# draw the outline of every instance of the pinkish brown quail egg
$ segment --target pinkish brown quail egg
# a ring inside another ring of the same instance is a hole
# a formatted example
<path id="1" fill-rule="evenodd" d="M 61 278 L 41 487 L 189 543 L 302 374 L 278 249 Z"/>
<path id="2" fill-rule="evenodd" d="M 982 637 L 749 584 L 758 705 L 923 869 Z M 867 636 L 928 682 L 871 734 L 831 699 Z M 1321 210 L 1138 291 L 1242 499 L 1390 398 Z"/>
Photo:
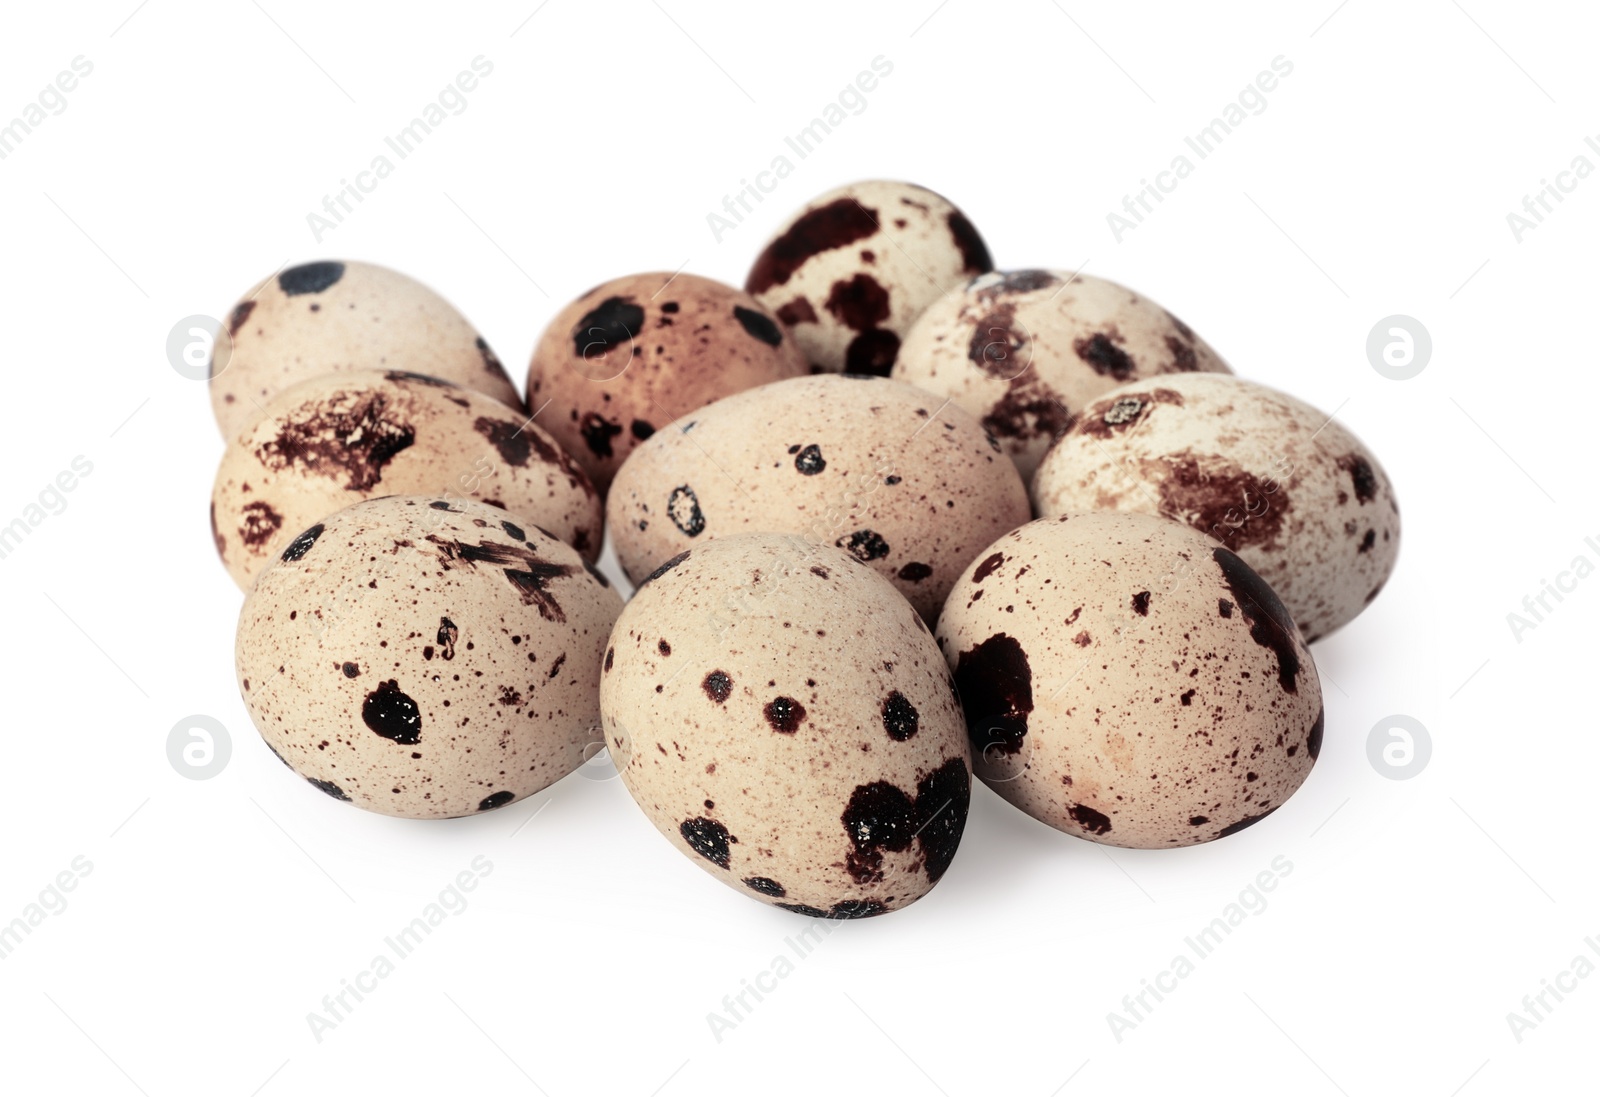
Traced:
<path id="1" fill-rule="evenodd" d="M 947 667 L 923 621 L 887 581 L 847 553 L 788 535 L 744 533 L 699 545 L 662 563 L 622 612 L 605 653 L 599 696 L 607 745 L 634 800 L 672 845 L 716 879 L 752 898 L 815 917 L 865 917 L 904 907 L 929 891 L 950 866 L 965 826 L 970 790 L 967 744 Z"/>
<path id="2" fill-rule="evenodd" d="M 227 324 L 228 333 L 211 365 L 210 390 L 214 413 L 225 439 L 232 439 L 281 390 L 324 373 L 363 369 L 406 371 L 430 375 L 482 392 L 518 410 L 523 400 L 488 344 L 456 309 L 429 288 L 398 272 L 362 262 L 320 261 L 287 268 L 253 288 L 231 310 Z"/>
<path id="3" fill-rule="evenodd" d="M 594 288 L 561 310 L 546 328 L 534 352 L 528 374 L 529 401 L 545 427 L 577 459 L 603 495 L 627 455 L 659 427 L 723 396 L 806 372 L 804 358 L 794 340 L 759 302 L 733 287 L 694 274 L 644 273 L 613 280 Z"/>
<path id="4" fill-rule="evenodd" d="M 964 213 L 945 198 L 928 189 L 905 182 L 873 180 L 849 184 L 816 197 L 785 224 L 762 250 L 747 277 L 746 288 L 788 325 L 815 370 L 887 376 L 914 321 L 940 296 L 958 289 L 969 277 L 993 269 L 987 245 Z"/>
<path id="5" fill-rule="evenodd" d="M 1160 514 L 1204 531 L 1237 553 L 1276 590 L 1309 641 L 1324 636 L 1356 617 L 1384 586 L 1396 562 L 1400 532 L 1398 510 L 1390 480 L 1372 453 L 1350 432 L 1321 411 L 1271 388 L 1229 376 L 1192 374 L 1142 380 L 1114 390 L 1085 409 L 1041 464 L 1032 488 L 1040 516 L 1094 508 Z"/>
<path id="6" fill-rule="evenodd" d="M 978 416 L 1017 464 L 1024 478 L 1030 478 L 1050 444 L 1088 403 L 1121 384 L 1150 375 L 1186 372 L 1231 372 L 1221 358 L 1184 323 L 1148 299 L 1116 283 L 1088 276 L 1040 270 L 1025 270 L 979 276 L 960 291 L 932 303 L 907 336 L 892 376 L 952 400 Z"/>
<path id="7" fill-rule="evenodd" d="M 240 614 L 235 659 L 242 697 L 259 732 L 281 759 L 320 791 L 374 812 L 412 818 L 456 817 L 494 809 L 538 791 L 584 763 L 586 747 L 598 743 L 598 680 L 607 638 L 621 607 L 621 597 L 571 547 L 487 504 L 452 497 L 394 496 L 356 503 L 296 535 L 252 586 Z"/>
<path id="8" fill-rule="evenodd" d="M 357 371 L 322 375 L 286 390 L 269 401 L 266 411 L 228 444 L 213 487 L 211 518 L 219 555 L 241 589 L 300 531 L 321 518 L 362 499 L 394 494 L 443 493 L 447 496 L 476 498 L 505 509 L 514 522 L 540 527 L 575 547 L 591 563 L 598 557 L 603 536 L 600 498 L 576 463 L 524 414 L 480 393 L 420 374 Z"/>
<path id="9" fill-rule="evenodd" d="M 844 549 L 893 584 L 929 622 L 934 621 L 957 575 L 984 545 L 1032 517 L 1025 489 L 1015 469 L 971 414 L 910 386 L 886 379 L 828 374 L 790 379 L 724 398 L 656 432 L 633 452 L 614 480 L 607 506 L 619 562 L 635 582 L 678 552 L 733 532 L 785 532 Z"/>
<path id="10" fill-rule="evenodd" d="M 936 632 L 961 697 L 978 777 L 1028 815 L 1067 833 L 1114 846 L 1163 848 L 1196 844 L 1235 833 L 1277 809 L 1303 783 L 1321 747 L 1324 714 L 1318 676 L 1305 642 L 1272 588 L 1233 552 L 1188 526 L 1148 515 L 1106 512 L 1039 519 L 999 539 L 962 575 L 945 606 Z"/>

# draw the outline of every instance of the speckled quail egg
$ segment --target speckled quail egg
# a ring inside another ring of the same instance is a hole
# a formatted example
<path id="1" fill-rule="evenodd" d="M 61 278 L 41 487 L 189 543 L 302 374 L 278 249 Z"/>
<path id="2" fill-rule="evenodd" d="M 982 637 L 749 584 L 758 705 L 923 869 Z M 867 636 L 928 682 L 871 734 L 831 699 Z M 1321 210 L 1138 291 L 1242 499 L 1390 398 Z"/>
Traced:
<path id="1" fill-rule="evenodd" d="M 736 288 L 697 275 L 667 272 L 627 276 L 599 285 L 561 310 L 546 328 L 533 354 L 528 373 L 529 401 L 550 433 L 575 456 L 603 495 L 630 451 L 666 423 L 723 396 L 806 372 L 804 358 L 794 340 L 761 304 Z"/>
<path id="2" fill-rule="evenodd" d="M 994 267 L 987 246 L 967 216 L 945 198 L 925 188 L 899 181 L 863 181 L 835 189 L 815 198 L 787 222 L 765 246 L 750 270 L 745 287 L 788 325 L 815 370 L 888 375 L 912 322 L 941 295 L 957 290 L 967 279 Z"/>
<path id="3" fill-rule="evenodd" d="M 320 261 L 287 268 L 253 288 L 230 310 L 226 339 L 219 339 L 211 367 L 210 392 L 215 415 L 225 440 L 234 437 L 279 391 L 324 373 L 361 369 L 379 369 L 424 373 L 476 390 L 520 410 L 523 400 L 488 344 L 456 309 L 429 288 L 398 272 L 374 265 L 347 261 Z"/>
<path id="4" fill-rule="evenodd" d="M 936 629 L 963 703 L 977 775 L 1008 801 L 1035 818 L 1069 834 L 1112 845 L 1159 849 L 1195 844 L 1234 834 L 1278 808 L 1303 783 L 1321 747 L 1324 714 L 1318 677 L 1304 640 L 1272 588 L 1234 553 L 1186 525 L 1147 515 L 1106 512 L 1040 519 L 1000 538 L 960 577 Z"/>
<path id="5" fill-rule="evenodd" d="M 997 436 L 1026 479 L 1031 476 L 1050 444 L 1088 403 L 1121 384 L 1151 375 L 1187 372 L 1230 372 L 1223 360 L 1184 323 L 1148 299 L 1116 283 L 1087 276 L 1041 270 L 1024 270 L 981 276 L 970 281 L 964 290 L 932 303 L 907 336 L 892 376 L 953 400 L 975 414 Z"/>
<path id="6" fill-rule="evenodd" d="M 971 790 L 967 746 L 947 667 L 923 621 L 885 580 L 847 553 L 790 535 L 746 534 L 718 539 L 668 559 L 641 587 L 618 620 L 604 657 L 600 701 L 606 741 L 626 787 L 649 819 L 679 851 L 717 879 L 754 899 L 816 917 L 860 918 L 904 907 L 929 891 L 951 864 L 964 828 Z"/>
<path id="7" fill-rule="evenodd" d="M 602 543 L 602 509 L 598 494 L 572 459 L 523 414 L 479 393 L 423 375 L 358 371 L 324 375 L 285 390 L 268 402 L 267 411 L 227 445 L 213 486 L 211 520 L 219 556 L 243 589 L 294 535 L 320 518 L 360 500 L 391 494 L 441 493 L 479 499 L 507 510 L 515 521 L 538 526 L 575 547 L 593 563 Z"/>
<path id="8" fill-rule="evenodd" d="M 282 761 L 327 795 L 382 814 L 414 818 L 458 817 L 503 806 L 545 787 L 584 763 L 586 747 L 599 743 L 598 680 L 607 638 L 622 605 L 618 593 L 569 546 L 485 503 L 442 497 L 394 496 L 356 503 L 296 535 L 252 586 L 240 614 L 235 660 L 241 694 L 258 731 Z"/>
<path id="9" fill-rule="evenodd" d="M 1095 508 L 1160 514 L 1204 531 L 1238 554 L 1275 589 L 1309 641 L 1326 635 L 1356 617 L 1380 591 L 1394 567 L 1399 547 L 1399 514 L 1390 480 L 1368 448 L 1329 415 L 1276 390 L 1234 377 L 1197 374 L 1144 380 L 1116 389 L 1086 409 L 1041 464 L 1032 488 L 1040 516 Z"/>
<path id="10" fill-rule="evenodd" d="M 1025 488 L 1013 465 L 971 414 L 915 388 L 887 379 L 829 374 L 781 381 L 722 399 L 654 433 L 621 467 L 606 506 L 620 563 L 635 582 L 678 552 L 732 532 L 786 532 L 842 548 L 889 580 L 931 624 L 958 574 L 985 544 L 1032 517 Z"/>

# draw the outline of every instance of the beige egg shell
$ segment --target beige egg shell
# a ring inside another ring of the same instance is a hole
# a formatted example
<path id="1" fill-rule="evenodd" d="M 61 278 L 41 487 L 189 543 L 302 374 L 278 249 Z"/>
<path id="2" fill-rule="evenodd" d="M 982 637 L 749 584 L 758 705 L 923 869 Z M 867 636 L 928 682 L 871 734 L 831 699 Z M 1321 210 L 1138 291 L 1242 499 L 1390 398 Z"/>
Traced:
<path id="1" fill-rule="evenodd" d="M 943 197 L 923 187 L 897 181 L 863 181 L 819 195 L 781 227 L 760 253 L 747 278 L 745 287 L 789 325 L 812 367 L 820 371 L 888 375 L 912 322 L 941 295 L 956 291 L 967 279 L 994 267 L 986 244 L 965 214 Z"/>
<path id="2" fill-rule="evenodd" d="M 605 503 L 619 562 L 635 582 L 681 551 L 731 533 L 792 533 L 846 550 L 891 583 L 932 624 L 957 577 L 983 546 L 1033 517 L 1021 476 L 971 414 L 888 378 L 824 375 L 782 381 L 724 398 L 658 431 L 622 465 Z"/>
<path id="3" fill-rule="evenodd" d="M 292 537 L 317 520 L 355 502 L 384 495 L 433 493 L 477 499 L 502 507 L 515 522 L 537 526 L 576 548 L 590 563 L 598 558 L 603 538 L 601 500 L 579 466 L 526 416 L 484 395 L 422 375 L 363 371 L 326 375 L 287 389 L 268 404 L 268 411 L 228 444 L 214 482 L 211 517 L 218 554 L 243 590 Z"/>
<path id="4" fill-rule="evenodd" d="M 408 371 L 435 376 L 488 395 L 520 410 L 522 400 L 491 347 L 452 305 L 424 285 L 398 272 L 361 262 L 323 261 L 287 268 L 255 287 L 232 308 L 227 323 L 228 339 L 217 342 L 226 361 L 213 360 L 210 392 L 215 416 L 225 439 L 234 437 L 281 390 L 321 374 L 361 369 Z"/>
<path id="5" fill-rule="evenodd" d="M 505 512 L 480 502 L 421 496 L 395 496 L 356 503 L 302 532 L 260 576 L 245 599 L 235 642 L 240 691 L 257 729 L 282 760 L 322 792 L 381 814 L 414 818 L 458 817 L 502 806 L 542 789 L 584 763 L 586 747 L 600 742 L 598 692 L 601 655 L 622 603 L 617 592 L 570 547 L 536 529 L 517 527 Z"/>
<path id="6" fill-rule="evenodd" d="M 964 828 L 970 796 L 969 762 L 961 715 L 944 661 L 922 620 L 885 580 L 843 552 L 791 536 L 748 533 L 719 539 L 672 558 L 640 588 L 617 622 L 605 655 L 600 701 L 607 743 L 629 791 L 651 821 L 679 851 L 723 883 L 758 900 L 817 917 L 864 917 L 906 906 L 930 890 L 951 863 Z"/>
<path id="7" fill-rule="evenodd" d="M 1200 843 L 1235 833 L 1276 809 L 1302 784 L 1319 752 L 1324 725 L 1320 685 L 1307 645 L 1269 586 L 1228 550 L 1187 526 L 1142 514 L 1096 513 L 1041 519 L 1001 538 L 958 581 L 937 627 L 939 643 L 954 671 L 973 747 L 975 772 L 1008 802 L 1057 829 L 1107 845 L 1162 849 Z"/>
<path id="8" fill-rule="evenodd" d="M 631 275 L 598 286 L 561 310 L 546 328 L 534 352 L 528 374 L 529 405 L 540 412 L 540 422 L 578 460 L 603 495 L 627 454 L 660 426 L 724 396 L 762 384 L 803 374 L 807 368 L 798 346 L 763 306 L 742 291 L 708 278 L 668 272 Z"/>
<path id="9" fill-rule="evenodd" d="M 1222 359 L 1185 324 L 1153 302 L 1114 282 L 1065 272 L 1024 270 L 976 277 L 962 291 L 932 303 L 908 335 L 892 376 L 953 400 L 979 417 L 1012 457 L 1024 477 L 1029 479 L 1052 441 L 1088 403 L 1121 384 L 1147 376 L 1183 372 L 1231 372 Z"/>
<path id="10" fill-rule="evenodd" d="M 1399 514 L 1390 480 L 1371 452 L 1345 428 L 1317 409 L 1275 390 L 1234 377 L 1189 375 L 1143 380 L 1116 390 L 1089 407 L 1043 461 L 1032 486 L 1040 516 L 1092 509 L 1162 514 L 1209 534 L 1237 553 L 1276 590 L 1309 641 L 1318 639 L 1352 620 L 1375 598 L 1392 572 L 1399 549 Z"/>

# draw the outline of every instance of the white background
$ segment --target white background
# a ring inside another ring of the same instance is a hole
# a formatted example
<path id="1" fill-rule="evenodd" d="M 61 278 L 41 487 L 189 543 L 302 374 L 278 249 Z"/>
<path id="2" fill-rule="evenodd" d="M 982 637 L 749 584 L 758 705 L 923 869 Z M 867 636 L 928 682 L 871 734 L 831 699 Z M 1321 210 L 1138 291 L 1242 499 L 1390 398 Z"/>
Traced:
<path id="1" fill-rule="evenodd" d="M 1592 485 L 1598 175 L 1518 243 L 1505 216 L 1600 137 L 1595 15 L 1580 5 L 1489 2 L 1112 5 L 1071 0 L 755 3 L 539 0 L 442 5 L 128 1 L 11 6 L 0 42 L 0 121 L 19 111 L 79 54 L 94 71 L 0 166 L 0 294 L 5 332 L 0 525 L 16 517 L 79 454 L 94 470 L 0 567 L 5 711 L 0 782 L 0 923 L 18 915 L 80 854 L 93 870 L 0 967 L 0 1089 L 120 1095 L 386 1092 L 1031 1094 L 1257 1090 L 1314 1094 L 1591 1092 L 1600 977 L 1591 977 L 1518 1042 L 1506 1019 L 1600 936 L 1594 864 L 1596 741 L 1593 662 L 1600 579 L 1586 580 L 1518 643 L 1505 617 L 1600 537 Z M 1337 414 L 1380 455 L 1400 494 L 1405 540 L 1394 581 L 1364 616 L 1315 648 L 1328 702 L 1326 747 L 1305 787 L 1267 823 L 1209 846 L 1179 851 L 1110 851 L 1039 826 L 978 787 L 963 849 L 939 888 L 908 911 L 839 926 L 719 1043 L 706 1020 L 811 922 L 736 897 L 668 848 L 617 782 L 574 777 L 497 814 L 430 826 L 354 812 L 288 775 L 253 733 L 230 669 L 238 593 L 215 558 L 205 512 L 220 444 L 203 385 L 178 376 L 163 347 L 180 317 L 217 314 L 286 261 L 339 256 L 389 264 L 430 282 L 475 321 L 518 379 L 538 332 L 560 304 L 609 276 L 678 267 L 737 283 L 768 231 L 815 192 L 878 175 L 924 182 L 965 207 L 1003 267 L 1053 266 L 1125 281 L 1180 314 L 1239 370 Z M 1254 115 L 1119 244 L 1105 218 L 1280 54 L 1295 68 Z M 894 71 L 744 224 L 715 241 L 705 218 L 880 54 Z M 316 242 L 305 218 L 480 54 L 494 72 L 345 222 Z M 319 1043 L 305 1020 L 479 854 L 494 867 L 455 915 Z M 1223 945 L 1119 1043 L 1106 1018 L 1280 855 L 1294 869 Z M 213 780 L 186 780 L 167 762 L 167 732 L 188 714 L 212 715 L 231 732 L 233 759 Z M 1435 354 L 1416 380 L 1390 381 L 1367 362 L 1368 330 L 1395 312 L 1426 324 Z M 1434 755 L 1419 777 L 1390 781 L 1367 760 L 1368 732 L 1395 713 L 1426 725 Z"/>

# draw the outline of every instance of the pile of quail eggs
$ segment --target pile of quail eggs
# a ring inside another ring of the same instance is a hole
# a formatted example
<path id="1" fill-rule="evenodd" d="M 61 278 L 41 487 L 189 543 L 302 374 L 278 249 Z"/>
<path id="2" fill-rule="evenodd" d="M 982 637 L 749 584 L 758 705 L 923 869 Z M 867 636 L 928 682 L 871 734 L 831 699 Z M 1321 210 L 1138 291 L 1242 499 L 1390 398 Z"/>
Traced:
<path id="1" fill-rule="evenodd" d="M 693 863 L 755 900 L 814 917 L 867 917 L 904 907 L 932 889 L 957 855 L 975 775 L 1014 807 L 1069 835 L 1111 845 L 1159 849 L 1213 841 L 1264 819 L 1297 790 L 1318 758 L 1325 721 L 1311 642 L 1349 622 L 1378 594 L 1395 564 L 1400 526 L 1390 479 L 1364 445 L 1323 411 L 1235 375 L 1219 353 L 1164 307 L 1112 281 L 1048 270 L 997 271 L 972 222 L 945 198 L 907 182 L 870 181 L 822 194 L 786 222 L 755 259 L 743 290 L 692 274 L 642 273 L 607 281 L 560 310 L 533 349 L 524 401 L 495 353 L 459 311 L 420 283 L 379 266 L 325 260 L 282 270 L 247 293 L 231 311 L 209 383 L 225 446 L 210 505 L 216 551 L 246 596 L 236 635 L 237 685 L 267 747 L 317 791 L 374 812 L 417 819 L 462 817 L 503 807 L 553 784 L 605 748 L 644 815 Z M 636 589 L 628 600 L 595 565 L 605 544 Z"/>

